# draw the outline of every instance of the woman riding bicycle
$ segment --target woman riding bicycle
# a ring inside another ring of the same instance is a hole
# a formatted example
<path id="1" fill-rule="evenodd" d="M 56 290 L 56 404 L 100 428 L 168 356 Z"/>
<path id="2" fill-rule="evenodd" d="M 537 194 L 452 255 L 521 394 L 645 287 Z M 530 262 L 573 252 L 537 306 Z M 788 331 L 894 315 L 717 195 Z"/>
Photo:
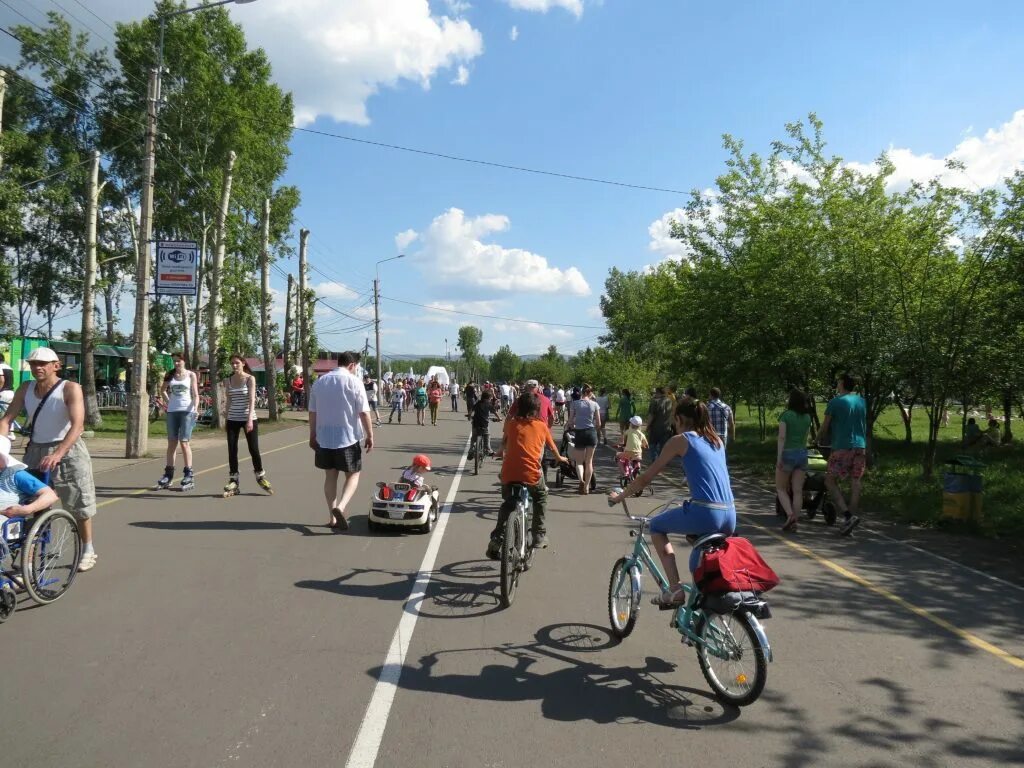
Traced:
<path id="1" fill-rule="evenodd" d="M 674 411 L 674 422 L 677 434 L 669 440 L 655 462 L 635 480 L 619 492 L 610 494 L 609 503 L 614 504 L 641 491 L 666 467 L 678 457 L 682 460 L 686 480 L 693 497 L 679 505 L 671 506 L 649 521 L 652 539 L 672 588 L 662 593 L 661 602 L 664 606 L 685 603 L 686 595 L 681 582 L 673 549 L 668 538 L 669 533 L 699 536 L 715 533 L 733 534 L 736 527 L 736 514 L 723 444 L 712 426 L 707 406 L 699 401 L 681 402 Z M 691 573 L 698 565 L 699 553 L 695 549 L 690 556 L 689 565 Z"/>

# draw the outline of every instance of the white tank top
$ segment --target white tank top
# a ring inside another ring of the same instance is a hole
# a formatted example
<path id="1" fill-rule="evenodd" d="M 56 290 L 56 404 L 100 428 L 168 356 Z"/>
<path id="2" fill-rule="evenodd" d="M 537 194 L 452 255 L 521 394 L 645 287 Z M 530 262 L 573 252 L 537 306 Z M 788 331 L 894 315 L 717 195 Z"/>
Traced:
<path id="1" fill-rule="evenodd" d="M 168 391 L 168 397 L 167 412 L 177 412 L 188 411 L 192 409 L 192 371 L 185 371 L 185 379 L 179 379 L 172 375 L 166 384 Z"/>
<path id="2" fill-rule="evenodd" d="M 63 390 L 66 382 L 62 380 L 58 382 L 35 418 L 31 441 L 38 444 L 59 442 L 66 436 L 71 426 L 69 413 L 63 398 Z M 35 412 L 41 398 L 35 394 L 35 381 L 27 389 L 25 395 L 25 407 L 30 419 Z"/>

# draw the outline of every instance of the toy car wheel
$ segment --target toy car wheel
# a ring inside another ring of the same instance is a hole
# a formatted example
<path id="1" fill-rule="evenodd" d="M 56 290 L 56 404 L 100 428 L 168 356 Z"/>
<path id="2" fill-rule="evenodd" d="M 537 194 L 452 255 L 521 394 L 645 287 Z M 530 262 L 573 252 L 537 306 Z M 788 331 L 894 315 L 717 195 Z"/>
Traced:
<path id="1" fill-rule="evenodd" d="M 427 516 L 426 521 L 419 529 L 421 533 L 428 534 L 432 532 L 439 516 L 438 508 L 436 506 L 432 506 Z"/>
<path id="2" fill-rule="evenodd" d="M 6 583 L 0 591 L 0 623 L 4 622 L 14 613 L 17 608 L 17 599 L 14 590 Z"/>

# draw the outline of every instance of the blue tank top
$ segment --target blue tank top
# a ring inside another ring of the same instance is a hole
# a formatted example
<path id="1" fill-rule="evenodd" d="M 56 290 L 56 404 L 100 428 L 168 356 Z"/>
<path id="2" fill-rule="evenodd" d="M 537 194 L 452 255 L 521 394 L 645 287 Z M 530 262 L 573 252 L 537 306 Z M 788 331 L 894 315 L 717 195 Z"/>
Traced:
<path id="1" fill-rule="evenodd" d="M 715 448 L 705 439 L 694 432 L 685 432 L 684 436 L 688 443 L 688 449 L 682 458 L 683 467 L 692 498 L 696 500 L 729 505 L 735 505 L 723 447 Z"/>

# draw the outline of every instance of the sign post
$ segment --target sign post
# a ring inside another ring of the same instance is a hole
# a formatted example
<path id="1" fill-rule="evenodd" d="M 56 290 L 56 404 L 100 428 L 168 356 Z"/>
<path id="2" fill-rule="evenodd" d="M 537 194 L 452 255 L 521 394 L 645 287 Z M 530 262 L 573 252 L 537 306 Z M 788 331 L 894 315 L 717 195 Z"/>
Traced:
<path id="1" fill-rule="evenodd" d="M 199 247 L 196 241 L 156 241 L 156 260 L 155 291 L 156 295 L 195 296 L 197 292 L 198 279 Z"/>

